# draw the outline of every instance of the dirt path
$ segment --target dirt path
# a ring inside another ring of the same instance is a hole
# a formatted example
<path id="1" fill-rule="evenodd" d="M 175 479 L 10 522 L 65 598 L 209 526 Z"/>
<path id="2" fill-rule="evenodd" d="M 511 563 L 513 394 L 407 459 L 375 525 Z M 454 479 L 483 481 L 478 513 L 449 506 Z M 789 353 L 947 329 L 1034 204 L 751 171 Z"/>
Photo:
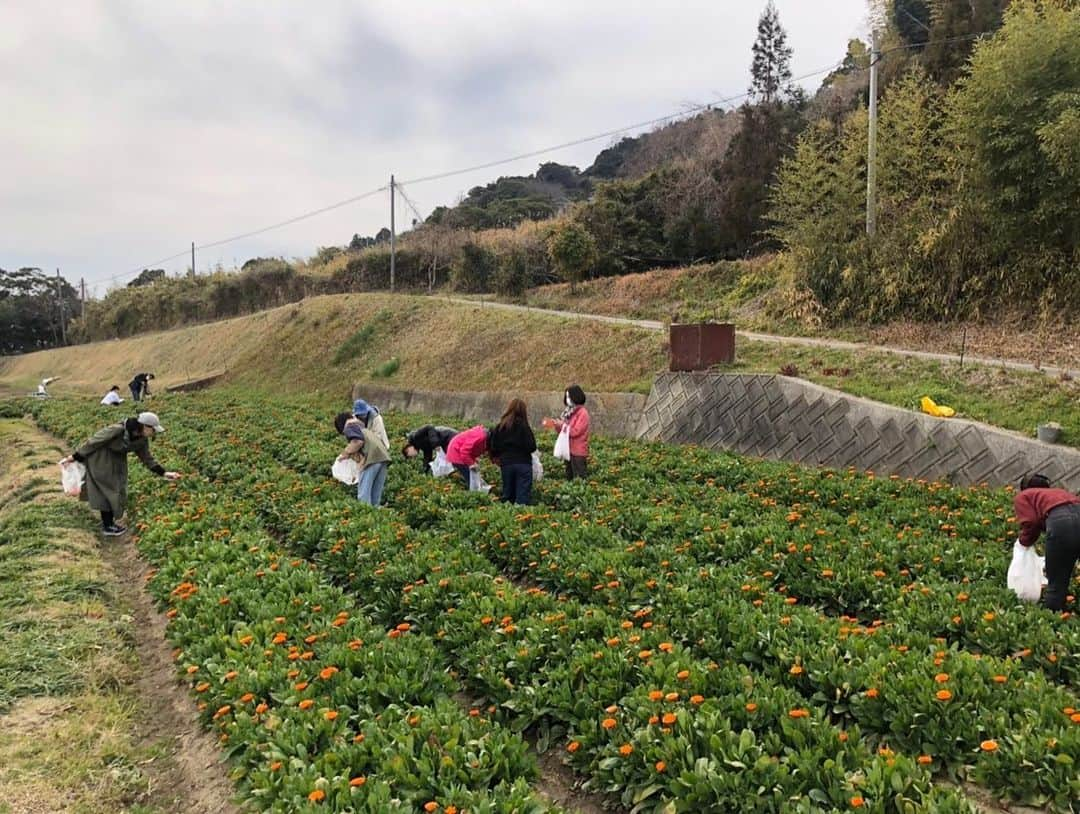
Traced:
<path id="1" fill-rule="evenodd" d="M 231 802 L 235 791 L 214 738 L 199 726 L 193 701 L 176 679 L 170 649 L 164 637 L 165 621 L 144 589 L 146 568 L 127 539 L 102 541 L 95 532 L 86 506 L 63 496 L 54 481 L 56 462 L 65 446 L 38 430 L 29 420 L 0 421 L 0 567 L 8 577 L 0 589 L 0 619 L 10 631 L 27 630 L 27 634 L 6 637 L 4 655 L 30 672 L 9 684 L 0 672 L 0 814 L 39 814 L 69 811 L 232 814 L 240 810 Z"/>
<path id="2" fill-rule="evenodd" d="M 1038 365 L 1013 360 L 966 354 L 962 357 L 955 354 L 916 350 L 884 345 L 811 337 L 790 336 L 746 331 L 736 331 L 737 336 L 750 341 L 830 349 L 887 354 L 943 362 L 965 363 L 1048 375 L 1053 377 L 1072 376 L 1078 373 L 1076 369 L 1050 365 Z M 460 304 L 470 304 L 478 307 L 538 313 L 573 319 L 593 321 L 633 327 L 659 332 L 667 330 L 665 323 L 655 320 L 646 320 L 551 309 L 491 301 L 452 297 L 445 297 L 447 301 Z"/>
<path id="3" fill-rule="evenodd" d="M 166 757 L 160 765 L 148 764 L 143 768 L 155 783 L 155 795 L 169 802 L 171 812 L 199 812 L 203 814 L 231 814 L 239 810 L 232 802 L 234 787 L 227 777 L 220 750 L 213 738 L 199 723 L 194 703 L 186 690 L 177 682 L 171 652 L 165 638 L 166 618 L 155 609 L 144 587 L 147 569 L 129 540 L 112 538 L 102 546 L 102 556 L 117 580 L 120 596 L 134 618 L 134 632 L 140 663 L 136 684 L 137 697 L 152 700 L 152 711 L 139 722 L 138 736 L 145 742 L 165 746 Z"/>

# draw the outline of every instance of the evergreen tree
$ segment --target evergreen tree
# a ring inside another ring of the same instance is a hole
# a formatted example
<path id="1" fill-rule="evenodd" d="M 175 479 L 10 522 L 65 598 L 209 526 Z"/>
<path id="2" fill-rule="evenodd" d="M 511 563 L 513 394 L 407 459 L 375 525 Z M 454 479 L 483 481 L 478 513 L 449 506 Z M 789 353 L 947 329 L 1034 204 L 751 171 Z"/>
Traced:
<path id="1" fill-rule="evenodd" d="M 771 104 L 781 101 L 781 95 L 791 96 L 792 91 L 791 85 L 792 75 L 790 65 L 792 50 L 786 43 L 786 33 L 780 24 L 778 12 L 772 0 L 769 0 L 759 19 L 757 37 L 753 46 L 752 81 L 749 91 L 752 97 L 758 103 Z"/>

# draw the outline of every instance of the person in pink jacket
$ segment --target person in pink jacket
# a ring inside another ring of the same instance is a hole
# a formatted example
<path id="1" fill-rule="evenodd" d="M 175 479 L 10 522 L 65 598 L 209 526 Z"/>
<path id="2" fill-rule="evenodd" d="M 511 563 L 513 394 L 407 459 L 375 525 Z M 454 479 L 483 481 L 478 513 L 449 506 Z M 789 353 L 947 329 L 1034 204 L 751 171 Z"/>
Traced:
<path id="1" fill-rule="evenodd" d="M 553 429 L 558 433 L 562 431 L 564 426 L 568 427 L 570 447 L 570 460 L 566 462 L 566 477 L 570 480 L 587 477 L 587 469 L 589 450 L 590 416 L 585 407 L 586 395 L 580 386 L 573 384 L 564 391 L 564 403 L 566 408 L 559 420 L 545 418 L 542 423 L 546 427 Z"/>
<path id="2" fill-rule="evenodd" d="M 449 443 L 446 452 L 447 461 L 454 466 L 461 478 L 465 489 L 469 489 L 470 483 L 470 470 L 487 451 L 489 436 L 489 432 L 483 425 L 477 425 L 454 436 Z"/>

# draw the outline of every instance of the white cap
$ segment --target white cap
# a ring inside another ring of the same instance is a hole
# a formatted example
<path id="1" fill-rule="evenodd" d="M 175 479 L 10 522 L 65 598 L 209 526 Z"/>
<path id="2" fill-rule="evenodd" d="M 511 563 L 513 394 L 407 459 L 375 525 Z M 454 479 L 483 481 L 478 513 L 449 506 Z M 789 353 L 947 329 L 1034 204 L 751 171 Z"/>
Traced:
<path id="1" fill-rule="evenodd" d="M 137 418 L 138 423 L 152 428 L 158 433 L 162 433 L 166 430 L 161 424 L 158 417 L 155 413 L 147 411 L 139 414 Z"/>

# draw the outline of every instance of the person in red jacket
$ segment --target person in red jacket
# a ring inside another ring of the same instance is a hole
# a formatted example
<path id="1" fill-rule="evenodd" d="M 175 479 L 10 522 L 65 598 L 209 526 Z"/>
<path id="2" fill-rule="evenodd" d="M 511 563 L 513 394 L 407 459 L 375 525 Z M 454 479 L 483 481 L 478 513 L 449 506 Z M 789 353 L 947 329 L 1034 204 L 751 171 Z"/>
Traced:
<path id="1" fill-rule="evenodd" d="M 1080 498 L 1064 489 L 1051 488 L 1048 477 L 1040 474 L 1030 474 L 1021 479 L 1019 491 L 1014 499 L 1014 514 L 1021 527 L 1019 542 L 1025 546 L 1032 546 L 1045 530 L 1045 569 L 1047 584 L 1041 602 L 1046 608 L 1059 611 L 1063 608 L 1075 565 L 1080 556 Z"/>
<path id="2" fill-rule="evenodd" d="M 564 391 L 564 403 L 566 408 L 559 420 L 545 418 L 541 424 L 560 433 L 565 425 L 569 427 L 570 460 L 566 462 L 566 479 L 586 478 L 589 450 L 590 416 L 585 407 L 586 395 L 580 386 L 573 384 Z"/>
<path id="3" fill-rule="evenodd" d="M 483 425 L 477 425 L 454 436 L 450 441 L 446 450 L 447 461 L 454 466 L 463 481 L 464 488 L 468 490 L 470 486 L 470 471 L 488 450 L 489 432 Z"/>

